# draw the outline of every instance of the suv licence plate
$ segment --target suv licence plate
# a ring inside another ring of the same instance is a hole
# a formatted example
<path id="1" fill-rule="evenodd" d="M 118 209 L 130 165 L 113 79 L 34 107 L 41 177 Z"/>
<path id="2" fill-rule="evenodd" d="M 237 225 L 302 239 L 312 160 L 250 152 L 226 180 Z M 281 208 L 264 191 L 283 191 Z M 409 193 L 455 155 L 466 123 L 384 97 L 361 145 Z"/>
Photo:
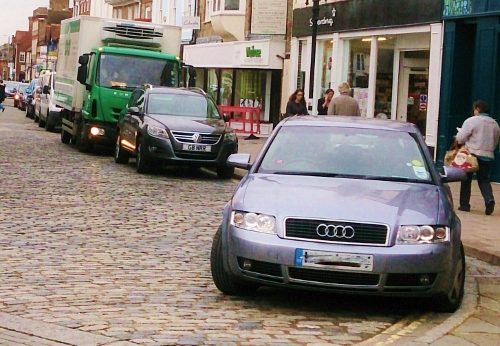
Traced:
<path id="1" fill-rule="evenodd" d="M 340 269 L 358 271 L 373 271 L 373 255 L 369 255 L 349 253 L 342 253 L 321 251 L 317 251 L 301 249 L 296 249 L 295 254 L 295 267 L 313 267 L 325 269 Z"/>
<path id="2" fill-rule="evenodd" d="M 191 144 L 183 144 L 183 150 L 186 151 L 206 152 L 211 152 L 211 146 L 209 145 Z"/>

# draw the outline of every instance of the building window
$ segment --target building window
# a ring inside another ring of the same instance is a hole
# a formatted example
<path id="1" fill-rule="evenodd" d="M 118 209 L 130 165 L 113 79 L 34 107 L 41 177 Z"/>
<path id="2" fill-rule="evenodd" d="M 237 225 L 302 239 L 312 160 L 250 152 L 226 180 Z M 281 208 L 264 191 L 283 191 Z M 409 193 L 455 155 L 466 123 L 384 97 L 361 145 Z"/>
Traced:
<path id="1" fill-rule="evenodd" d="M 145 9 L 145 18 L 147 19 L 151 19 L 152 17 L 152 15 L 151 6 L 147 6 Z"/>
<path id="2" fill-rule="evenodd" d="M 19 57 L 19 62 L 24 63 L 25 61 L 25 52 L 20 52 Z"/>
<path id="3" fill-rule="evenodd" d="M 240 0 L 225 0 L 225 3 L 224 10 L 240 10 Z"/>
<path id="4" fill-rule="evenodd" d="M 211 20 L 211 16 L 213 1 L 215 0 L 207 0 L 205 6 L 205 21 L 209 21 Z"/>

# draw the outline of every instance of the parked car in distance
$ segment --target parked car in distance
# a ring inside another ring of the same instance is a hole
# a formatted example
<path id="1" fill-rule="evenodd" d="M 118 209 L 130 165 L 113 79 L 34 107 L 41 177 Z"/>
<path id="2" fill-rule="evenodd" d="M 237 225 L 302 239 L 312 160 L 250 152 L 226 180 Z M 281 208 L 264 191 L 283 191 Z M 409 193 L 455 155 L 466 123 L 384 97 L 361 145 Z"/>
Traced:
<path id="1" fill-rule="evenodd" d="M 255 292 L 260 285 L 273 285 L 305 289 L 338 291 L 343 293 L 425 298 L 438 311 L 453 312 L 460 306 L 464 292 L 465 260 L 461 237 L 461 223 L 453 209 L 451 193 L 446 183 L 465 179 L 464 171 L 446 167 L 441 174 L 434 165 L 422 136 L 417 127 L 409 123 L 357 117 L 304 117 L 287 118 L 278 125 L 252 165 L 248 154 L 231 155 L 227 161 L 233 166 L 249 170 L 224 210 L 222 222 L 213 240 L 211 256 L 211 267 L 214 283 L 224 294 L 237 295 Z"/>
<path id="2" fill-rule="evenodd" d="M 14 107 L 24 110 L 24 102 L 23 102 L 26 90 L 29 85 L 28 83 L 20 83 L 17 90 L 15 95 L 14 96 Z"/>
<path id="3" fill-rule="evenodd" d="M 55 105 L 55 72 L 50 71 L 46 71 L 40 75 L 39 84 L 41 88 L 41 92 L 39 95 L 39 102 L 38 107 L 35 107 L 35 112 L 38 119 L 38 123 L 39 127 L 44 127 L 48 131 L 53 131 L 56 127 L 60 127 L 61 123 L 61 110 L 63 109 Z"/>
<path id="4" fill-rule="evenodd" d="M 33 118 L 34 118 L 35 100 L 35 94 L 39 83 L 38 79 L 33 79 L 26 90 L 25 105 L 25 111 L 26 117 Z"/>
<path id="5" fill-rule="evenodd" d="M 219 178 L 231 178 L 234 173 L 234 168 L 227 165 L 226 161 L 228 156 L 238 151 L 237 137 L 233 130 L 227 126 L 214 101 L 201 90 L 193 89 L 159 87 L 157 88 L 139 88 L 134 91 L 128 104 L 127 114 L 118 121 L 117 138 L 115 149 L 115 162 L 120 163 L 127 163 L 130 156 L 135 156 L 137 171 L 141 173 L 149 172 L 164 163 L 178 165 L 185 165 L 215 167 Z"/>
<path id="6" fill-rule="evenodd" d="M 20 82 L 12 81 L 4 81 L 5 86 L 5 90 L 6 98 L 13 98 L 16 93 L 19 86 Z"/>

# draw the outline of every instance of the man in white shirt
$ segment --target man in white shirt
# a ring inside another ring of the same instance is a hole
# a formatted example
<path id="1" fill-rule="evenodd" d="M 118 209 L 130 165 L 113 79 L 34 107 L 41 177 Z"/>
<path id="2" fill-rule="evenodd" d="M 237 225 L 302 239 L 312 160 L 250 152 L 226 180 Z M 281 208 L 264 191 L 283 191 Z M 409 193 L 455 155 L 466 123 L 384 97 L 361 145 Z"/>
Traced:
<path id="1" fill-rule="evenodd" d="M 485 215 L 491 215 L 494 210 L 495 202 L 490 181 L 490 174 L 494 161 L 494 152 L 499 143 L 500 137 L 500 128 L 496 120 L 488 115 L 489 107 L 485 101 L 479 100 L 473 104 L 474 115 L 466 120 L 456 136 L 457 143 L 461 145 L 464 144 L 471 154 L 477 157 L 480 169 L 476 172 L 478 184 L 485 203 Z M 467 173 L 467 179 L 461 183 L 460 198 L 460 205 L 458 209 L 464 211 L 470 211 L 470 205 L 471 185 L 473 173 Z"/>

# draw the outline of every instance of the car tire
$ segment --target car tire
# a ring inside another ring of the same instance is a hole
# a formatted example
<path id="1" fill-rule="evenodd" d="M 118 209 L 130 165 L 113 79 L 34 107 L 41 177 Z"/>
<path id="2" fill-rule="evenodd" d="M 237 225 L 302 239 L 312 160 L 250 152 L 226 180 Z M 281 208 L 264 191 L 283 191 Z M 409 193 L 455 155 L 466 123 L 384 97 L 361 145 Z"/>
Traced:
<path id="1" fill-rule="evenodd" d="M 434 297 L 432 302 L 434 311 L 439 312 L 450 313 L 454 313 L 460 306 L 462 302 L 464 294 L 465 274 L 466 269 L 465 266 L 465 255 L 463 246 L 461 243 L 460 248 L 460 260 L 457 266 L 457 271 L 453 280 L 453 284 L 450 290 L 447 294 L 442 294 L 438 296 Z"/>
<path id="2" fill-rule="evenodd" d="M 224 163 L 218 166 L 217 167 L 217 175 L 219 179 L 230 179 L 234 176 L 235 168 L 233 167 L 228 166 L 224 160 Z"/>
<path id="3" fill-rule="evenodd" d="M 121 164 L 127 164 L 129 161 L 130 156 L 127 152 L 122 149 L 121 144 L 121 137 L 120 133 L 118 133 L 116 142 L 115 147 L 114 159 L 116 163 Z"/>
<path id="4" fill-rule="evenodd" d="M 136 164 L 136 168 L 137 172 L 143 174 L 147 174 L 153 172 L 155 167 L 151 161 L 151 160 L 146 157 L 145 155 L 145 151 L 143 141 L 144 140 L 141 139 L 137 140 L 138 146 L 137 144 Z"/>
<path id="5" fill-rule="evenodd" d="M 211 264 L 211 272 L 214 284 L 223 294 L 234 296 L 243 296 L 255 294 L 259 287 L 258 285 L 251 283 L 243 283 L 239 282 L 225 270 L 223 261 L 222 246 L 222 228 L 220 225 L 213 239 L 210 258 Z"/>
<path id="6" fill-rule="evenodd" d="M 69 144 L 71 140 L 72 136 L 72 135 L 62 129 L 61 130 L 61 142 L 65 144 Z"/>
<path id="7" fill-rule="evenodd" d="M 54 131 L 54 127 L 55 127 L 53 123 L 49 120 L 51 120 L 50 117 L 49 113 L 47 113 L 47 115 L 45 125 L 45 130 L 50 132 Z"/>

